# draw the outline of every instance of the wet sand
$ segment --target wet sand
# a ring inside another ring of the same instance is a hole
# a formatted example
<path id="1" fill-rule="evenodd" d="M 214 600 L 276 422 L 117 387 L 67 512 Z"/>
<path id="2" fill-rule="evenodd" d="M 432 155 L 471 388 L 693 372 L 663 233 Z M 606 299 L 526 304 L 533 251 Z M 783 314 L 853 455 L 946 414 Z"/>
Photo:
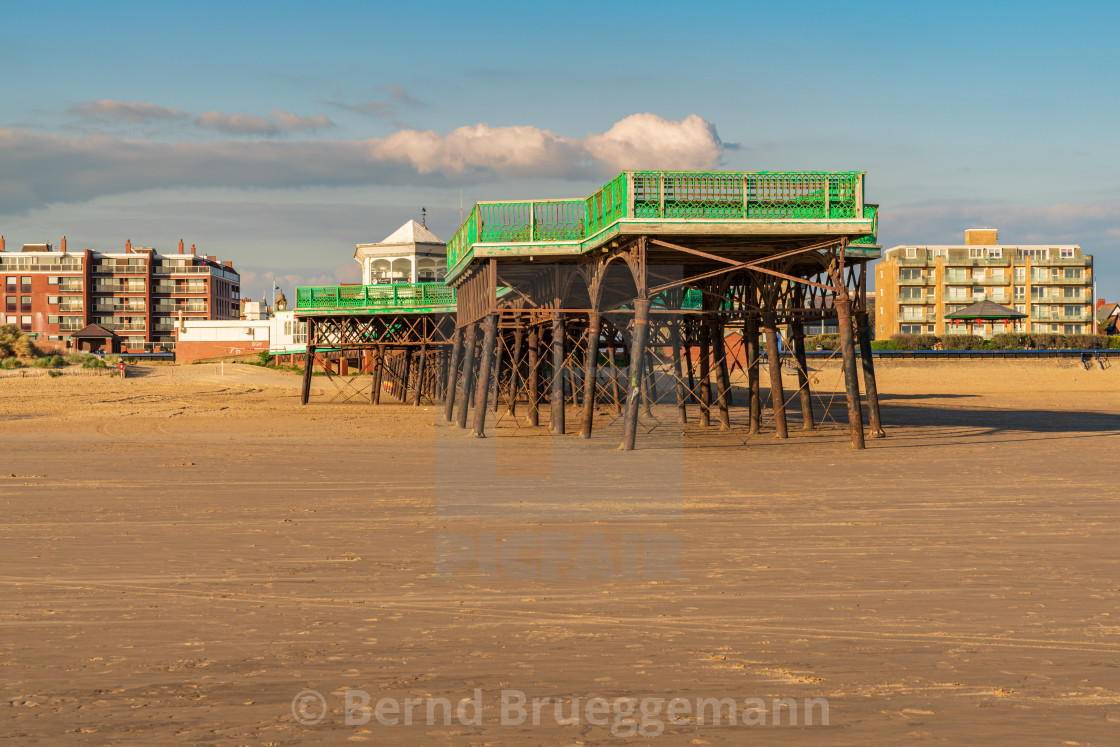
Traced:
<path id="1" fill-rule="evenodd" d="M 603 744 L 625 735 L 628 721 L 610 712 L 601 727 L 583 709 L 576 725 L 559 725 L 550 704 L 537 724 L 500 724 L 503 689 L 533 698 L 655 699 L 827 699 L 829 724 L 730 726 L 659 716 L 665 744 L 1115 744 L 1120 730 L 1120 486 L 1120 365 L 1103 371 L 1055 361 L 885 363 L 878 366 L 887 439 L 869 441 L 865 453 L 848 449 L 838 369 L 822 367 L 814 384 L 836 418 L 810 434 L 793 421 L 789 441 L 691 426 L 682 437 L 669 406 L 643 422 L 636 453 L 615 452 L 621 431 L 607 407 L 590 442 L 500 421 L 501 438 L 474 439 L 440 422 L 438 408 L 328 403 L 335 391 L 319 376 L 311 405 L 299 406 L 294 375 L 235 365 L 153 366 L 130 378 L 0 379 L 0 736 L 20 742 L 280 744 L 367 741 L 383 744 Z M 426 724 L 426 698 L 469 699 L 481 690 L 482 723 Z M 348 689 L 352 703 L 420 699 L 413 725 L 382 725 L 371 711 L 345 708 Z"/>

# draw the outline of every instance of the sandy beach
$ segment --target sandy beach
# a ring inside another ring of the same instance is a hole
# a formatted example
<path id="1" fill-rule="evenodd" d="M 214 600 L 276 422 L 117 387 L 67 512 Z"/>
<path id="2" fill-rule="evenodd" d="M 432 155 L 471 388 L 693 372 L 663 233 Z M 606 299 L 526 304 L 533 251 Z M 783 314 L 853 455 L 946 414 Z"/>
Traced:
<path id="1" fill-rule="evenodd" d="M 381 744 L 602 744 L 643 736 L 665 744 L 1115 744 L 1120 730 L 1120 498 L 1120 367 L 1086 369 L 1074 361 L 880 362 L 879 381 L 887 438 L 849 450 L 838 368 L 824 365 L 814 374 L 819 410 L 832 399 L 831 419 L 811 433 L 793 421 L 789 441 L 691 425 L 681 434 L 673 407 L 659 407 L 642 423 L 637 452 L 617 452 L 621 423 L 604 407 L 594 438 L 554 437 L 503 415 L 497 437 L 477 439 L 443 423 L 441 408 L 333 402 L 334 388 L 318 376 L 310 405 L 299 406 L 296 375 L 239 364 L 137 367 L 132 377 L 0 379 L 0 737 L 17 742 L 267 744 L 370 742 Z M 698 702 L 726 699 L 751 704 L 764 723 L 713 724 Z M 691 709 L 674 724 L 664 707 L 674 698 Z M 464 708 L 444 723 L 440 699 Z M 795 718 L 775 705 L 787 698 L 801 709 Z M 577 718 L 558 724 L 553 700 Z M 816 699 L 814 722 L 804 723 L 805 703 Z M 549 699 L 533 724 L 532 699 Z M 530 705 L 519 723 L 516 692 Z M 606 716 L 587 706 L 602 697 Z"/>

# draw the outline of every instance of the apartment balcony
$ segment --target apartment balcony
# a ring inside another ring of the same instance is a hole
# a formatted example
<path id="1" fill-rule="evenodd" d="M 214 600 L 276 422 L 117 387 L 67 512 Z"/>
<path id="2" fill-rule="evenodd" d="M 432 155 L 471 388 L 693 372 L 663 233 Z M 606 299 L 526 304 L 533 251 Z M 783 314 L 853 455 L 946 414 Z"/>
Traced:
<path id="1" fill-rule="evenodd" d="M 154 286 L 154 292 L 164 294 L 204 294 L 208 293 L 208 288 L 206 284 L 189 284 L 179 285 L 162 283 Z"/>
<path id="2" fill-rule="evenodd" d="M 974 258 L 958 258 L 946 257 L 944 265 L 954 267 L 1009 267 L 1012 260 L 1008 257 Z"/>
<path id="3" fill-rule="evenodd" d="M 143 332 L 147 329 L 145 322 L 110 322 L 102 321 L 97 324 L 108 330 L 116 332 Z"/>
<path id="4" fill-rule="evenodd" d="M 146 308 L 142 306 L 114 305 L 95 305 L 93 311 L 97 313 L 130 314 L 137 314 L 142 315 L 146 313 Z"/>
<path id="5" fill-rule="evenodd" d="M 922 257 L 910 258 L 902 257 L 896 257 L 897 261 L 900 266 L 930 266 L 930 261 L 927 257 Z"/>
<path id="6" fill-rule="evenodd" d="M 153 311 L 160 314 L 176 314 L 181 311 L 184 313 L 206 313 L 209 306 L 205 303 L 195 303 L 193 304 L 172 305 L 168 304 L 158 304 L 153 307 Z"/>
<path id="7" fill-rule="evenodd" d="M 937 319 L 936 310 L 931 308 L 920 314 L 903 314 L 898 317 L 899 323 L 920 323 L 935 322 Z"/>
<path id="8" fill-rule="evenodd" d="M 95 274 L 110 274 L 147 275 L 147 265 L 123 265 L 111 263 L 97 263 L 93 265 L 93 270 Z"/>
<path id="9" fill-rule="evenodd" d="M 1067 278 L 1063 276 L 1061 277 L 1048 277 L 1036 279 L 1032 278 L 1030 282 L 1036 285 L 1044 285 L 1073 284 L 1087 286 L 1092 283 L 1092 279 L 1087 277 L 1075 278 Z"/>
<path id="10" fill-rule="evenodd" d="M 944 282 L 947 285 L 972 285 L 983 284 L 972 277 L 971 274 L 967 275 L 958 275 L 946 274 Z"/>
<path id="11" fill-rule="evenodd" d="M 76 322 L 61 322 L 59 325 L 59 332 L 76 332 L 82 330 L 86 325 L 81 321 Z"/>
<path id="12" fill-rule="evenodd" d="M 1084 310 L 1072 315 L 1065 313 L 1053 313 L 1046 311 L 1036 310 L 1032 310 L 1030 318 L 1037 321 L 1071 322 L 1083 322 L 1089 320 L 1089 313 Z"/>
<path id="13" fill-rule="evenodd" d="M 59 287 L 59 293 L 83 293 L 83 284 L 79 279 L 78 281 L 66 283 L 67 282 L 60 282 Z"/>
<path id="14" fill-rule="evenodd" d="M 153 274 L 158 275 L 198 274 L 209 275 L 211 271 L 210 266 L 163 267 L 158 266 L 153 270 Z"/>
<path id="15" fill-rule="evenodd" d="M 1041 267 L 1054 265 L 1092 267 L 1093 264 L 1092 257 L 1081 257 L 1058 258 L 1042 259 L 1032 258 L 1032 267 Z"/>
<path id="16" fill-rule="evenodd" d="M 900 285 L 936 285 L 937 282 L 935 277 L 924 277 L 922 278 L 913 278 L 907 279 L 899 278 L 898 283 Z"/>
<path id="17" fill-rule="evenodd" d="M 51 263 L 33 261 L 41 258 L 31 257 L 23 258 L 12 256 L 0 258 L 0 273 L 51 273 L 55 274 L 66 273 L 82 273 L 81 260 L 72 263 L 49 262 Z"/>
<path id="18" fill-rule="evenodd" d="M 145 293 L 145 287 L 141 284 L 125 284 L 104 283 L 100 284 L 95 284 L 93 288 L 93 293 L 122 293 L 141 294 Z"/>

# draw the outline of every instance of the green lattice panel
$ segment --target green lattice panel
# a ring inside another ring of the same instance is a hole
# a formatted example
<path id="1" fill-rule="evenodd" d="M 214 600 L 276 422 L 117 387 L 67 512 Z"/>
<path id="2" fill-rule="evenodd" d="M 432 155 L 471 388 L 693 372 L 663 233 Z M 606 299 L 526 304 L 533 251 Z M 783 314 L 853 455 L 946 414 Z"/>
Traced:
<path id="1" fill-rule="evenodd" d="M 601 189 L 586 200 L 587 227 L 584 238 L 593 235 L 626 215 L 627 197 L 628 192 L 626 174 L 622 173 L 606 184 Z"/>

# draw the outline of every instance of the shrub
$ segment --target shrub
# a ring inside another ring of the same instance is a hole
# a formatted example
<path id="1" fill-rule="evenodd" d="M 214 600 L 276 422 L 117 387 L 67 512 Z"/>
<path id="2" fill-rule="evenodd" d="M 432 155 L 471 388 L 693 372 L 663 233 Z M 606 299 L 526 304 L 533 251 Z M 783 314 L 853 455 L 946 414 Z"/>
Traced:
<path id="1" fill-rule="evenodd" d="M 61 355 L 52 355 L 39 358 L 32 363 L 32 367 L 39 368 L 58 368 L 65 365 L 65 361 Z"/>
<path id="2" fill-rule="evenodd" d="M 60 371 L 52 369 L 47 371 L 47 375 L 52 378 L 61 376 L 62 375 Z"/>
<path id="3" fill-rule="evenodd" d="M 1086 334 L 1075 334 L 1067 336 L 1067 341 L 1070 347 L 1076 349 L 1091 349 L 1102 348 L 1107 345 L 1107 339 L 1104 335 Z"/>
<path id="4" fill-rule="evenodd" d="M 7 369 L 13 369 L 20 368 L 24 365 L 19 359 L 13 356 L 9 356 L 0 361 L 0 368 Z"/>
<path id="5" fill-rule="evenodd" d="M 259 364 L 263 366 L 269 365 L 271 355 L 269 351 L 261 351 L 258 355 Z"/>
<path id="6" fill-rule="evenodd" d="M 106 363 L 96 356 L 89 356 L 82 362 L 81 367 L 85 369 L 102 369 L 106 368 Z"/>
<path id="7" fill-rule="evenodd" d="M 121 358 L 120 354 L 111 354 L 104 356 L 103 360 L 105 364 L 114 366 L 118 364 Z"/>
<path id="8" fill-rule="evenodd" d="M 943 349 L 948 350 L 977 350 L 984 349 L 985 342 L 983 338 L 977 335 L 946 335 L 942 340 Z"/>
<path id="9" fill-rule="evenodd" d="M 871 349 L 874 351 L 889 350 L 913 350 L 914 348 L 910 347 L 902 341 L 892 339 L 888 340 L 875 340 L 871 341 Z"/>
<path id="10" fill-rule="evenodd" d="M 65 361 L 69 364 L 82 364 L 90 355 L 83 353 L 72 353 L 64 356 Z"/>
<path id="11" fill-rule="evenodd" d="M 993 349 L 1009 350 L 1030 349 L 1033 345 L 1033 341 L 1031 335 L 1022 333 L 1001 333 L 993 335 L 991 341 Z"/>
<path id="12" fill-rule="evenodd" d="M 38 356 L 39 352 L 28 336 L 20 330 L 18 326 L 10 324 L 0 325 L 0 358 L 17 357 L 29 358 Z"/>
<path id="13" fill-rule="evenodd" d="M 824 350 L 836 350 L 839 346 L 839 334 L 825 334 L 805 337 L 805 346 L 806 350 L 816 350 L 819 345 Z"/>
<path id="14" fill-rule="evenodd" d="M 1120 349 L 1120 335 L 1114 335 L 1108 337 L 1107 344 L 1108 349 Z"/>

